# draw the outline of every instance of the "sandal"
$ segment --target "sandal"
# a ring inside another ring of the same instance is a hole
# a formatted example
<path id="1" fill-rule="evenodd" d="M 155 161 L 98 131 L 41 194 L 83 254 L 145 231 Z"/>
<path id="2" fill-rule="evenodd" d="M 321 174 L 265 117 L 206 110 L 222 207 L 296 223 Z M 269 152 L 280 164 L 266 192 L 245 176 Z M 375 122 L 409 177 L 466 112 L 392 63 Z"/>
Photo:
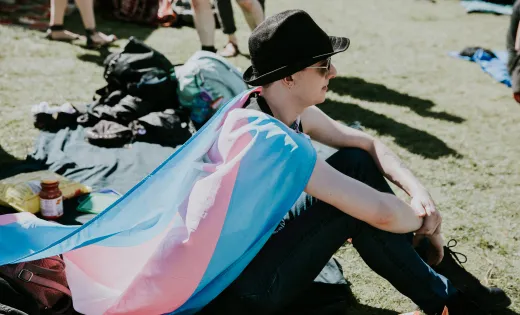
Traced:
<path id="1" fill-rule="evenodd" d="M 94 29 L 86 29 L 87 41 L 87 47 L 90 48 L 99 48 L 110 45 L 111 44 L 117 40 L 116 36 L 112 34 L 111 35 L 107 35 Z"/>
<path id="2" fill-rule="evenodd" d="M 71 42 L 75 40 L 80 39 L 81 36 L 72 32 L 65 30 L 63 25 L 51 25 L 47 30 L 46 34 L 46 38 L 50 40 L 67 42 Z"/>
<path id="3" fill-rule="evenodd" d="M 218 54 L 223 57 L 228 58 L 235 57 L 240 54 L 237 44 L 236 44 L 232 42 L 228 42 L 224 47 L 223 50 L 219 51 Z"/>

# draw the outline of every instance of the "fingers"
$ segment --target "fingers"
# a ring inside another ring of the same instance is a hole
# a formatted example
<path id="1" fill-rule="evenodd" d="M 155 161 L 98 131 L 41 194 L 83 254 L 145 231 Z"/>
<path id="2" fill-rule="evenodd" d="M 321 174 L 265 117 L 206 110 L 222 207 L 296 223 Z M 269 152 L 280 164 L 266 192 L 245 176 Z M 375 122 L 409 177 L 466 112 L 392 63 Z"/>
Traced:
<path id="1" fill-rule="evenodd" d="M 432 266 L 439 264 L 443 259 L 444 255 L 444 240 L 441 234 L 435 234 L 430 237 L 428 237 L 431 243 L 430 251 L 428 257 L 428 263 Z"/>
<path id="2" fill-rule="evenodd" d="M 427 200 L 424 206 L 425 210 L 428 215 L 428 216 L 434 214 L 436 212 L 437 212 L 436 206 L 433 200 L 432 199 L 428 199 L 430 200 Z"/>
<path id="3" fill-rule="evenodd" d="M 423 234 L 415 234 L 413 240 L 413 247 L 416 247 L 422 242 L 425 237 L 425 235 Z"/>
<path id="4" fill-rule="evenodd" d="M 441 263 L 443 259 L 444 256 L 444 252 L 442 246 L 439 250 L 436 245 L 432 250 L 431 254 L 428 257 L 428 264 L 431 266 L 435 266 Z"/>
<path id="5" fill-rule="evenodd" d="M 441 217 L 439 212 L 433 212 L 432 216 L 428 216 L 424 219 L 423 226 L 415 233 L 421 234 L 432 235 L 436 233 L 437 231 L 440 232 L 439 227 L 439 226 L 442 222 L 442 217 Z"/>
<path id="6" fill-rule="evenodd" d="M 427 203 L 423 205 L 427 216 L 430 216 L 432 213 L 432 207 L 430 203 Z"/>
<path id="7" fill-rule="evenodd" d="M 411 200 L 411 204 L 410 205 L 418 217 L 423 217 L 427 216 L 427 214 L 423 205 L 419 200 L 414 198 L 414 199 Z"/>
<path id="8" fill-rule="evenodd" d="M 426 217 L 422 226 L 416 233 L 418 234 L 433 235 L 436 230 L 437 230 L 438 222 L 433 216 L 428 216 L 430 217 Z"/>

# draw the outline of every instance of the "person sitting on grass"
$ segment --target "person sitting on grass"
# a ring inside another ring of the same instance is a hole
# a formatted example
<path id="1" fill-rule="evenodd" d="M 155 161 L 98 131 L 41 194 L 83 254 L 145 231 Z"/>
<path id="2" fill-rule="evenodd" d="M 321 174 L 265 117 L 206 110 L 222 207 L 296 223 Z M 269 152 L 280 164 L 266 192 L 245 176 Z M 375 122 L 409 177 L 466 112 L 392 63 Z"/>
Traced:
<path id="1" fill-rule="evenodd" d="M 314 105 L 325 102 L 329 81 L 335 78 L 338 73 L 330 57 L 346 50 L 351 42 L 348 38 L 328 36 L 303 10 L 288 10 L 270 17 L 254 30 L 249 40 L 252 66 L 244 73 L 244 81 L 253 86 L 262 86 L 262 91 L 251 96 L 245 108 L 261 111 L 279 120 L 297 132 L 306 134 L 312 139 L 340 150 L 326 160 L 318 158 L 304 194 L 293 207 L 291 218 L 283 222 L 241 274 L 203 310 L 203 314 L 288 314 L 292 303 L 297 303 L 331 257 L 349 239 L 369 267 L 392 284 L 395 288 L 414 302 L 427 314 L 473 314 L 484 314 L 506 308 L 512 302 L 500 288 L 487 288 L 459 264 L 452 251 L 445 246 L 441 232 L 442 218 L 427 189 L 392 151 L 379 140 L 365 133 L 336 122 Z M 411 197 L 410 206 L 396 197 L 385 178 L 396 184 Z"/>
<path id="2" fill-rule="evenodd" d="M 97 48 L 111 44 L 117 39 L 115 35 L 107 35 L 96 30 L 96 25 L 94 13 L 94 5 L 93 0 L 75 0 L 80 13 L 85 29 L 87 41 L 87 47 L 92 48 Z M 64 17 L 68 1 L 66 0 L 51 0 L 51 5 L 50 26 L 47 32 L 47 38 L 51 40 L 64 41 L 73 41 L 81 38 L 81 36 L 65 29 L 63 25 L 64 21 Z"/>

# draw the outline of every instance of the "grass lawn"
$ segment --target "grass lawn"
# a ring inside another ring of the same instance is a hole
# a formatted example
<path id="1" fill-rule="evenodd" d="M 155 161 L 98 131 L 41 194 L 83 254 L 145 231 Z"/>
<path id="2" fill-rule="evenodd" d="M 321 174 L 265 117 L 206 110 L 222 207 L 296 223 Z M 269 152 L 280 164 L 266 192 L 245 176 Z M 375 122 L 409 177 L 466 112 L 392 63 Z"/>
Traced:
<path id="1" fill-rule="evenodd" d="M 428 1 L 410 0 L 331 0 L 323 1 L 299 0 L 267 1 L 268 14 L 291 8 L 306 9 L 330 35 L 349 36 L 352 43 L 348 51 L 333 58 L 340 76 L 330 83 L 329 99 L 321 107 L 336 119 L 347 122 L 359 120 L 369 134 L 378 135 L 395 150 L 430 190 L 444 216 L 444 234 L 447 240 L 453 238 L 460 242 L 456 249 L 468 255 L 466 267 L 485 283 L 503 288 L 513 299 L 512 311 L 520 312 L 520 106 L 512 99 L 510 90 L 482 72 L 477 65 L 446 56 L 448 51 L 459 50 L 467 46 L 482 46 L 493 49 L 505 49 L 505 35 L 510 17 L 478 14 L 468 16 L 456 0 L 444 0 L 434 4 Z M 95 90 L 104 85 L 101 64 L 104 54 L 81 46 L 44 40 L 42 32 L 0 25 L 0 167 L 8 167 L 10 161 L 24 158 L 31 148 L 38 131 L 32 127 L 30 105 L 43 101 L 59 104 L 69 102 L 77 104 L 89 102 Z M 353 284 L 353 291 L 361 304 L 350 309 L 348 314 L 391 314 L 414 310 L 413 304 L 366 267 L 353 248 L 348 245 L 337 252 L 347 277 Z M 99 20 L 99 30 L 115 32 L 122 40 L 117 43 L 122 47 L 129 36 L 134 35 L 165 54 L 174 63 L 182 63 L 200 46 L 194 29 L 151 29 L 131 24 Z M 248 30 L 240 11 L 236 10 L 241 51 L 247 51 Z M 72 15 L 66 22 L 73 30 L 81 31 L 78 15 Z M 243 70 L 249 65 L 247 57 L 239 56 L 231 61 Z M 225 45 L 225 37 L 217 31 L 217 46 Z"/>

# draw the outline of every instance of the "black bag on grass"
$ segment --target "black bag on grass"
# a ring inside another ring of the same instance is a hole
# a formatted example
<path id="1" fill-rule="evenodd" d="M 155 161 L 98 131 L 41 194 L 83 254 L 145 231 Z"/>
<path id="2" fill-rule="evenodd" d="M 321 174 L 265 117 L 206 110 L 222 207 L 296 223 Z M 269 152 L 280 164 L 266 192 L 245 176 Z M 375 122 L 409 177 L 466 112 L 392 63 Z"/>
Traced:
<path id="1" fill-rule="evenodd" d="M 140 141 L 159 144 L 165 146 L 175 147 L 185 143 L 196 131 L 195 127 L 189 117 L 188 113 L 182 110 L 168 109 L 162 112 L 154 112 L 138 119 L 134 124 L 134 128 L 136 136 L 135 140 Z"/>
<path id="2" fill-rule="evenodd" d="M 121 52 L 117 52 L 110 55 L 105 59 L 104 64 L 105 69 L 103 75 L 108 84 L 107 86 L 97 91 L 97 94 L 103 96 L 115 90 L 119 90 L 126 91 L 131 84 L 136 84 L 141 80 L 142 76 L 151 70 L 158 69 L 162 70 L 167 73 L 171 72 L 174 66 L 164 55 L 135 38 L 131 37 L 128 43 Z"/>
<path id="3" fill-rule="evenodd" d="M 152 112 L 159 112 L 169 108 L 178 108 L 179 103 L 176 92 L 177 86 L 177 82 L 171 79 L 169 74 L 160 69 L 154 69 L 144 74 L 138 83 L 129 83 L 127 94 L 120 90 L 115 90 L 99 100 L 88 106 L 87 113 L 82 116 L 77 121 L 84 126 L 92 126 L 102 120 L 108 120 L 117 122 L 126 125 L 131 122 Z"/>

